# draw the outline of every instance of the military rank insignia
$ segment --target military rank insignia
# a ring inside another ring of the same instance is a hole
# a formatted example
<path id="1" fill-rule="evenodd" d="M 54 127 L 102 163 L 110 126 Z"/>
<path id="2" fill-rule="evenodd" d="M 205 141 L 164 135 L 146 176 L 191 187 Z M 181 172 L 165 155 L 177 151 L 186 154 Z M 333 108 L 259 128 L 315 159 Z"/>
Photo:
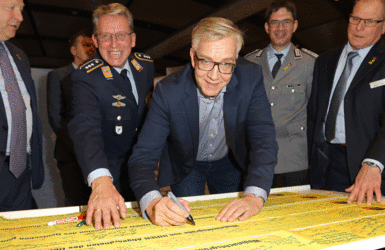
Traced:
<path id="1" fill-rule="evenodd" d="M 88 73 L 89 73 L 98 68 L 102 66 L 105 63 L 102 60 L 98 59 L 92 59 L 81 66 L 80 69 L 84 70 Z"/>
<path id="2" fill-rule="evenodd" d="M 109 66 L 105 66 L 101 68 L 104 76 L 107 80 L 112 80 L 113 78 L 112 73 Z"/>
<path id="3" fill-rule="evenodd" d="M 140 72 L 143 68 L 134 58 L 132 61 L 131 59 L 131 61 L 133 65 L 136 69 L 136 70 Z"/>
<path id="4" fill-rule="evenodd" d="M 115 95 L 112 97 L 118 101 L 113 103 L 112 102 L 112 106 L 119 107 L 117 108 L 121 107 L 125 107 L 127 105 L 124 103 L 120 101 L 124 99 L 127 97 L 120 95 Z"/>
<path id="5" fill-rule="evenodd" d="M 295 59 L 297 59 L 302 58 L 301 50 L 299 49 L 295 49 L 294 52 Z"/>
<path id="6" fill-rule="evenodd" d="M 21 61 L 22 60 L 20 56 L 17 54 L 16 53 L 17 58 Z"/>
<path id="7" fill-rule="evenodd" d="M 117 121 L 115 125 L 115 134 L 117 135 L 121 135 L 123 131 L 123 125 L 121 121 L 121 116 L 118 116 L 117 119 Z"/>

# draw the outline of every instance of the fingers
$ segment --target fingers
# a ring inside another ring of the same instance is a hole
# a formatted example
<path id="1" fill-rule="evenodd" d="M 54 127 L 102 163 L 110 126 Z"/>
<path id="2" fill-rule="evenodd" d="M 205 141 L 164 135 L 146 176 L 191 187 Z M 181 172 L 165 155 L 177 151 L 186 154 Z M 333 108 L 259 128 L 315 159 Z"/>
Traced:
<path id="1" fill-rule="evenodd" d="M 146 210 L 149 216 L 151 221 L 155 224 L 161 226 L 168 226 L 173 225 L 177 226 L 185 224 L 187 220 L 188 213 L 181 208 L 168 197 L 158 198 L 154 203 L 154 201 L 150 203 Z M 190 210 L 189 203 L 181 199 L 180 200 L 183 206 L 185 206 L 188 211 Z"/>
<path id="2" fill-rule="evenodd" d="M 254 215 L 259 214 L 260 210 L 263 205 L 263 199 L 259 197 L 255 197 L 254 195 L 249 195 L 242 198 L 235 199 L 225 206 L 215 219 L 224 222 L 232 222 L 238 219 L 241 221 L 243 221 Z"/>

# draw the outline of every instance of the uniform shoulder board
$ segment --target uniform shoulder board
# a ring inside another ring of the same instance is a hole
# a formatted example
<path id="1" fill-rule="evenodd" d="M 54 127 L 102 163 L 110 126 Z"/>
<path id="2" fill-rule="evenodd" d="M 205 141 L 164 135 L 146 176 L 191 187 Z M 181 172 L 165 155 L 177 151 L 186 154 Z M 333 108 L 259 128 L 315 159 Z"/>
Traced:
<path id="1" fill-rule="evenodd" d="M 96 69 L 100 67 L 104 64 L 103 60 L 99 59 L 93 59 L 89 61 L 84 64 L 80 67 L 81 70 L 85 70 L 88 74 L 89 73 Z"/>
<path id="2" fill-rule="evenodd" d="M 314 57 L 315 58 L 319 57 L 317 56 L 319 55 L 311 51 L 304 48 L 302 48 L 302 51 L 306 52 L 305 53 L 310 55 Z"/>
<path id="3" fill-rule="evenodd" d="M 294 51 L 294 55 L 295 59 L 297 59 L 302 58 L 302 54 L 300 49 L 296 48 Z"/>
<path id="4" fill-rule="evenodd" d="M 134 52 L 135 57 L 140 60 L 146 61 L 153 62 L 153 60 L 149 55 L 142 53 L 140 53 L 136 52 L 135 54 Z"/>
<path id="5" fill-rule="evenodd" d="M 253 55 L 255 55 L 255 57 L 261 57 L 264 51 L 264 49 L 258 49 L 256 50 L 251 52 L 244 57 L 249 57 Z"/>

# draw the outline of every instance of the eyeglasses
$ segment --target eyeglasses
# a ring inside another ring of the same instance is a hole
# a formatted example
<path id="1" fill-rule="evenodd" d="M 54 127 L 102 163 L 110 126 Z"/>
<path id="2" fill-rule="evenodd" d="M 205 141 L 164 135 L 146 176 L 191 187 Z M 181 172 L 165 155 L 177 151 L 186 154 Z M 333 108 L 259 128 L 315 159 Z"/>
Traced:
<path id="1" fill-rule="evenodd" d="M 111 41 L 113 35 L 115 37 L 117 41 L 126 41 L 131 34 L 133 34 L 133 32 L 129 33 L 123 32 L 121 32 L 119 33 L 114 34 L 110 33 L 105 33 L 97 34 L 97 36 L 101 42 L 104 42 Z"/>
<path id="2" fill-rule="evenodd" d="M 215 62 L 205 59 L 202 59 L 198 57 L 196 53 L 195 52 L 195 57 L 196 57 L 198 64 L 197 62 L 198 69 L 205 71 L 210 71 L 217 65 L 218 65 L 218 69 L 220 73 L 225 74 L 232 74 L 236 66 L 236 64 L 229 63 L 225 63 Z"/>
<path id="3" fill-rule="evenodd" d="M 359 24 L 361 20 L 364 21 L 364 25 L 367 27 L 374 27 L 379 23 L 385 21 L 383 20 L 368 19 L 361 19 L 361 18 L 350 15 L 349 18 L 349 23 L 356 25 L 358 25 Z"/>
<path id="4" fill-rule="evenodd" d="M 281 21 L 275 20 L 273 20 L 268 22 L 270 27 L 273 28 L 278 28 L 281 23 L 283 26 L 283 27 L 287 28 L 291 26 L 294 22 L 295 21 L 290 19 L 286 19 Z"/>

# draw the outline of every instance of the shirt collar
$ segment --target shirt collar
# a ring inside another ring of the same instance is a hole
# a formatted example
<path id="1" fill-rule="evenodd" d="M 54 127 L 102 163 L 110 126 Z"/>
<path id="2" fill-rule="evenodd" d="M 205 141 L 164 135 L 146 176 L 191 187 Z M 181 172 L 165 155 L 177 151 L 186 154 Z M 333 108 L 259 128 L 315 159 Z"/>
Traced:
<path id="1" fill-rule="evenodd" d="M 291 46 L 291 44 L 289 44 L 286 48 L 281 51 L 278 51 L 274 49 L 271 45 L 270 43 L 267 50 L 267 58 L 268 60 L 272 58 L 273 57 L 275 57 L 275 54 L 283 54 L 283 58 L 285 58 L 289 51 Z"/>
<path id="2" fill-rule="evenodd" d="M 131 70 L 128 63 L 128 60 L 126 60 L 126 62 L 123 68 L 113 67 L 116 71 L 120 74 L 123 69 L 125 69 L 129 72 L 131 72 Z"/>
<path id="3" fill-rule="evenodd" d="M 365 58 L 366 56 L 374 45 L 374 44 L 365 48 L 357 50 L 354 50 L 350 44 L 349 42 L 348 42 L 344 49 L 344 50 L 347 56 L 348 53 L 353 51 L 357 51 L 359 55 L 361 58 Z"/>
<path id="4" fill-rule="evenodd" d="M 202 94 L 199 89 L 200 88 L 197 88 L 197 92 L 199 99 L 204 101 L 209 102 L 215 100 L 213 101 L 217 101 L 221 98 L 222 94 L 226 92 L 226 88 L 227 86 L 228 85 L 224 86 L 218 94 L 217 97 L 207 97 Z"/>

